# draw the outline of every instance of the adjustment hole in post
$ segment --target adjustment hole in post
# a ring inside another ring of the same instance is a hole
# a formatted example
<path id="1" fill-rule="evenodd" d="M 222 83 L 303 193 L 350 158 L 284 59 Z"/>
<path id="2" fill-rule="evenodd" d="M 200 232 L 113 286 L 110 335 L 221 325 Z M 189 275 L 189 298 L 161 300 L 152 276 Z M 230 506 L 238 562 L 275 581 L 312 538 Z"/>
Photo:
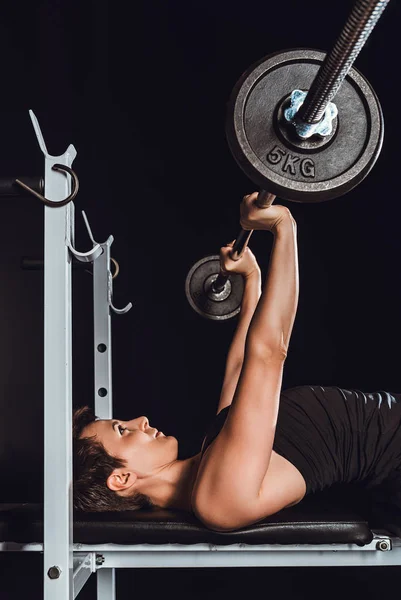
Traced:
<path id="1" fill-rule="evenodd" d="M 106 352 L 107 348 L 108 347 L 104 344 L 102 343 L 97 346 L 97 348 L 98 352 L 102 353 Z"/>
<path id="2" fill-rule="evenodd" d="M 98 395 L 101 397 L 105 397 L 107 394 L 108 393 L 106 388 L 100 388 L 98 391 Z"/>

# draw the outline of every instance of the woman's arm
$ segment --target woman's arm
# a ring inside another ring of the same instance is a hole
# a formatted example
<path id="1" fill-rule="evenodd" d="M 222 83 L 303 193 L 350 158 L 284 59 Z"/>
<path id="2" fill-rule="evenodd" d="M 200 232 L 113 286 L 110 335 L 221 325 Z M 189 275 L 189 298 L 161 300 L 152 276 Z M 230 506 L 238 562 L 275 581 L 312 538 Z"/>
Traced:
<path id="1" fill-rule="evenodd" d="M 273 228 L 275 239 L 269 267 L 269 272 L 262 296 L 253 317 L 246 341 L 246 349 L 248 353 L 261 355 L 264 359 L 268 357 L 285 359 L 295 318 L 298 303 L 299 287 L 297 242 L 296 241 L 296 224 L 288 210 L 288 216 L 284 212 L 282 220 Z"/>
<path id="2" fill-rule="evenodd" d="M 210 528 L 226 530 L 239 528 L 259 520 L 296 500 L 299 491 L 279 478 L 268 496 L 261 493 L 263 481 L 268 470 L 271 456 L 278 410 L 283 368 L 298 303 L 298 265 L 295 222 L 287 208 L 274 205 L 264 210 L 256 209 L 252 204 L 256 194 L 244 201 L 242 226 L 249 229 L 270 229 L 275 237 L 268 273 L 263 292 L 251 322 L 246 339 L 244 363 L 229 414 L 220 433 L 203 457 L 194 489 L 193 503 L 195 512 Z"/>
<path id="3" fill-rule="evenodd" d="M 233 244 L 221 248 L 220 254 L 223 270 L 229 273 L 233 272 L 241 274 L 244 279 L 244 290 L 238 322 L 227 356 L 224 379 L 217 411 L 218 414 L 222 409 L 231 404 L 241 371 L 243 363 L 245 351 L 245 342 L 248 329 L 261 294 L 261 276 L 260 269 L 254 256 L 249 248 L 246 249 L 242 257 L 237 261 L 232 261 L 229 256 Z"/>

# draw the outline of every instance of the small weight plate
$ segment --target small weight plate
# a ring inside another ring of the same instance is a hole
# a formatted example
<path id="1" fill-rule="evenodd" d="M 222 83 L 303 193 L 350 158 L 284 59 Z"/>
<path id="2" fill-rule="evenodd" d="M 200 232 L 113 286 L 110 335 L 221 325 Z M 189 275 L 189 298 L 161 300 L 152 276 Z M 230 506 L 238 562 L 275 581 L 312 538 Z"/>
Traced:
<path id="1" fill-rule="evenodd" d="M 224 320 L 229 319 L 237 315 L 240 310 L 244 288 L 243 279 L 240 274 L 232 273 L 223 291 L 219 294 L 213 293 L 212 286 L 220 271 L 220 260 L 218 255 L 212 255 L 204 258 L 197 262 L 190 270 L 187 276 L 185 284 L 185 292 L 188 300 L 192 308 L 199 314 L 207 319 L 216 320 Z"/>
<path id="2" fill-rule="evenodd" d="M 325 57 L 325 53 L 307 49 L 295 49 L 268 56 L 251 67 L 238 81 L 229 100 L 226 124 L 227 139 L 232 154 L 247 176 L 258 186 L 288 200 L 303 202 L 320 202 L 340 196 L 348 192 L 364 179 L 373 166 L 380 153 L 383 140 L 384 124 L 380 104 L 371 86 L 361 74 L 353 68 L 349 71 L 333 100 L 339 110 L 332 137 L 325 143 L 319 138 L 302 141 L 292 132 L 291 125 L 284 125 L 282 119 L 283 104 L 294 89 L 308 90 Z"/>

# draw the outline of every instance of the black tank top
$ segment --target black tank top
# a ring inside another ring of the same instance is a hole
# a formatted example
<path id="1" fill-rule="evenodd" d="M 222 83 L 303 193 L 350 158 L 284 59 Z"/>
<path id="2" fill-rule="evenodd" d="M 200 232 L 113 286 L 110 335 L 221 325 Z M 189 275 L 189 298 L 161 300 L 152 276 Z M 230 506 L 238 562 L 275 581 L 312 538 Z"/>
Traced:
<path id="1" fill-rule="evenodd" d="M 281 393 L 278 418 L 273 449 L 296 467 L 305 478 L 307 493 L 319 491 L 336 483 L 360 483 L 368 489 L 379 485 L 401 469 L 401 395 L 384 392 L 365 393 L 355 390 L 351 391 L 334 387 L 302 386 L 286 390 Z M 217 436 L 223 426 L 231 407 L 226 407 L 215 417 L 208 430 L 202 446 L 202 455 Z"/>

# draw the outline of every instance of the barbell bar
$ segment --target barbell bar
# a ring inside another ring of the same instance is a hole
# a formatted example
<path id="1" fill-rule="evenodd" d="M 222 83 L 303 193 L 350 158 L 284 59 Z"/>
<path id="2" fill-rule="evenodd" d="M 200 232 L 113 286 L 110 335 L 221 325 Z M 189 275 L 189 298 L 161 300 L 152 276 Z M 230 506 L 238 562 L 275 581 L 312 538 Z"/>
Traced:
<path id="1" fill-rule="evenodd" d="M 352 65 L 390 0 L 357 0 L 330 54 L 307 49 L 294 49 L 269 55 L 250 67 L 237 82 L 229 99 L 226 122 L 227 141 L 233 157 L 247 176 L 262 189 L 255 203 L 264 209 L 272 203 L 276 195 L 287 200 L 301 202 L 322 202 L 343 195 L 360 183 L 368 174 L 379 156 L 383 141 L 384 126 L 381 108 L 376 95 L 369 83 Z M 210 256 L 197 261 L 188 274 L 185 284 L 187 298 L 194 310 L 208 319 L 223 321 L 239 313 L 243 290 L 242 277 L 235 274 L 228 275 L 221 270 L 219 256 Z M 240 259 L 253 231 L 240 230 L 230 254 L 233 260 Z"/>

